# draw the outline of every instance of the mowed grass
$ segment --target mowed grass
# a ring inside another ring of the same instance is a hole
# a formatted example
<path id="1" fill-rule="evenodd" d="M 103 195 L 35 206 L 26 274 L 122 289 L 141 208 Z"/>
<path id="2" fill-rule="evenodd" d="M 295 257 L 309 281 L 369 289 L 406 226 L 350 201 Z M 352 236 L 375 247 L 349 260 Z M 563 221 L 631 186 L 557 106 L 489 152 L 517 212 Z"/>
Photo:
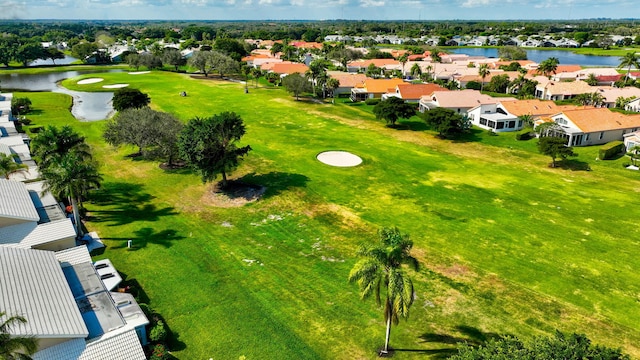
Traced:
<path id="1" fill-rule="evenodd" d="M 597 148 L 579 149 L 579 160 L 590 166 L 592 172 L 547 168 L 550 159 L 536 154 L 534 142 L 515 142 L 513 134 L 490 136 L 476 130 L 466 141 L 439 141 L 429 131 L 392 130 L 375 120 L 367 107 L 297 102 L 281 89 L 250 89 L 246 95 L 241 84 L 193 79 L 185 75 L 155 72 L 141 75 L 121 73 L 100 74 L 106 81 L 92 85 L 74 85 L 81 77 L 63 82 L 68 88 L 96 90 L 110 83 L 127 83 L 149 94 L 155 109 L 171 112 L 183 120 L 232 110 L 242 115 L 248 129 L 243 141 L 254 148 L 233 177 L 268 187 L 262 200 L 236 209 L 211 206 L 208 186 L 187 170 L 164 172 L 156 162 L 130 159 L 133 148 L 112 149 L 101 140 L 102 122 L 79 123 L 67 112 L 69 99 L 60 94 L 28 93 L 39 113 L 31 117 L 35 124 L 71 124 L 88 137 L 101 164 L 105 180 L 102 188 L 86 206 L 92 216 L 86 227 L 99 233 L 108 246 L 105 254 L 128 279 L 135 279 L 143 288 L 151 306 L 164 317 L 177 339 L 170 345 L 179 359 L 234 359 L 244 355 L 249 359 L 338 359 L 375 358 L 375 351 L 384 341 L 383 313 L 373 300 L 360 301 L 357 287 L 346 280 L 359 244 L 374 240 L 377 228 L 396 225 L 415 240 L 414 253 L 424 266 L 414 277 L 417 296 L 409 319 L 392 330 L 391 346 L 398 349 L 397 358 L 438 358 L 453 351 L 455 341 L 479 342 L 495 334 L 512 334 L 526 337 L 561 330 L 587 333 L 596 343 L 622 347 L 634 356 L 640 356 L 639 265 L 636 256 L 640 243 L 634 200 L 640 190 L 639 173 L 622 169 L 621 162 L 594 162 Z M 364 164 L 354 168 L 333 168 L 319 163 L 314 157 L 323 150 L 346 150 L 362 156 Z M 126 240 L 133 239 L 134 250 L 126 249 Z M 418 128 L 416 118 L 407 127 Z"/>

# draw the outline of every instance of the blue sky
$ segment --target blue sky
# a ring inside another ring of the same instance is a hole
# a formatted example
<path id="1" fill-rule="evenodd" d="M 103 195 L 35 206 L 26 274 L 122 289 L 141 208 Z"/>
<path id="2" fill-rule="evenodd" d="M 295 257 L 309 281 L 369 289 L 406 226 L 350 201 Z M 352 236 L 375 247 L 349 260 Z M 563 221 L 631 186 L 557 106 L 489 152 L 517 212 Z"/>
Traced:
<path id="1" fill-rule="evenodd" d="M 631 16 L 640 16 L 636 3 L 631 0 L 429 0 L 0 0 L 0 18 L 23 19 L 101 19 L 105 20 L 136 19 L 181 20 L 186 19 L 201 20 L 313 20 L 336 19 L 375 20 L 444 20 L 467 19 L 487 20 L 506 19 L 515 20 L 546 19 L 627 18 Z"/>

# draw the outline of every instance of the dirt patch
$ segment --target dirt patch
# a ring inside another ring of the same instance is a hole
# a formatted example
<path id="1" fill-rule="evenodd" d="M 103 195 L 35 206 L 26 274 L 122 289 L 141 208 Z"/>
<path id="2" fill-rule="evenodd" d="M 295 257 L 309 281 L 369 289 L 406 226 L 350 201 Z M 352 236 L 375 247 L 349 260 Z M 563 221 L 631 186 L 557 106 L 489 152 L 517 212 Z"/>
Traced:
<path id="1" fill-rule="evenodd" d="M 437 267 L 436 270 L 445 276 L 450 278 L 459 279 L 466 279 L 476 277 L 476 274 L 468 267 L 464 265 L 458 264 L 454 264 L 447 267 Z"/>
<path id="2" fill-rule="evenodd" d="M 166 163 L 162 163 L 158 166 L 163 170 L 176 170 L 184 168 L 187 165 L 183 162 L 177 162 L 170 165 L 169 164 L 165 162 Z"/>
<path id="3" fill-rule="evenodd" d="M 266 187 L 257 185 L 249 184 L 238 181 L 229 181 L 225 188 L 221 188 L 219 182 L 209 187 L 208 191 L 202 196 L 202 202 L 207 205 L 226 208 L 231 207 L 239 207 L 251 202 L 254 202 L 261 198 L 266 190 Z"/>

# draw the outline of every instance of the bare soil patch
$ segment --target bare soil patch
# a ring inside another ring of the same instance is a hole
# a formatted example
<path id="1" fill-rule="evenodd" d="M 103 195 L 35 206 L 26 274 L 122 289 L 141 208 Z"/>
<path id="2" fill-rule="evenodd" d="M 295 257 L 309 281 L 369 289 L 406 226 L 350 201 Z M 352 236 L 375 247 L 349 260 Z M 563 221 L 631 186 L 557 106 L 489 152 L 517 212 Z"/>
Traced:
<path id="1" fill-rule="evenodd" d="M 213 184 L 205 194 L 203 195 L 202 200 L 207 205 L 226 208 L 231 207 L 239 207 L 249 203 L 254 202 L 261 198 L 267 188 L 259 185 L 249 184 L 239 181 L 229 181 L 225 188 L 221 188 L 220 183 Z"/>

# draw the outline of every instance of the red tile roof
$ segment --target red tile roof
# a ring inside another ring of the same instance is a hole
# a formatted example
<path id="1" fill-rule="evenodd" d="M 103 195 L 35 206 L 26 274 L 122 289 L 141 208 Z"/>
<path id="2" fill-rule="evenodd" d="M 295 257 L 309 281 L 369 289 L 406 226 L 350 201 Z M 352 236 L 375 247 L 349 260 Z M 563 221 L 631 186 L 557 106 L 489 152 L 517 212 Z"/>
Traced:
<path id="1" fill-rule="evenodd" d="M 419 100 L 422 96 L 431 94 L 435 91 L 448 91 L 448 89 L 444 88 L 437 84 L 400 84 L 396 87 L 400 93 L 401 98 L 405 100 Z"/>
<path id="2" fill-rule="evenodd" d="M 309 68 L 305 64 L 297 63 L 274 63 L 271 71 L 275 73 L 282 74 L 290 74 L 297 73 L 304 74 Z"/>

